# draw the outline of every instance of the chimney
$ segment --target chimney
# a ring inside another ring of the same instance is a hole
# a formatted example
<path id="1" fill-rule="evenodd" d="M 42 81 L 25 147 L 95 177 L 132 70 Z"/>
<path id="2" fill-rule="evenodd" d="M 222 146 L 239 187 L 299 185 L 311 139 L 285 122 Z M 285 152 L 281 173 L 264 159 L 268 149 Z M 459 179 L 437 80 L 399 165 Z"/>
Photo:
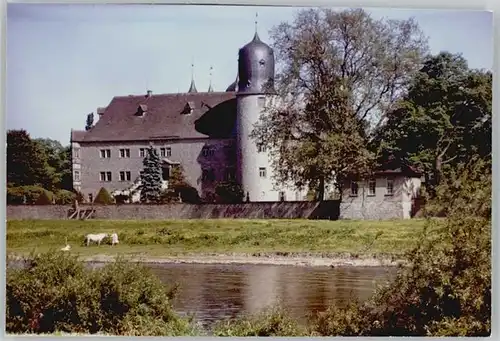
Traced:
<path id="1" fill-rule="evenodd" d="M 146 97 L 148 98 L 152 96 L 152 90 L 147 90 L 147 94 Z"/>

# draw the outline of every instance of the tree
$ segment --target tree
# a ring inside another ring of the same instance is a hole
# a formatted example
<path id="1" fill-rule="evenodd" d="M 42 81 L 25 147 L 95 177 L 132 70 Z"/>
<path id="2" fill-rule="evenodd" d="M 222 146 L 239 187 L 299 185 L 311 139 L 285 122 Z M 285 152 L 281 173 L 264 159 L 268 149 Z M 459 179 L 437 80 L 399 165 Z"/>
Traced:
<path id="1" fill-rule="evenodd" d="M 105 205 L 109 205 L 113 204 L 113 199 L 109 192 L 103 187 L 101 187 L 99 191 L 94 200 L 95 205 L 96 204 Z"/>
<path id="2" fill-rule="evenodd" d="M 418 65 L 427 48 L 426 41 L 414 20 L 394 21 L 373 20 L 364 10 L 348 10 L 337 12 L 327 9 L 312 9 L 298 12 L 293 23 L 282 23 L 273 29 L 271 35 L 279 64 L 276 77 L 277 100 L 270 102 L 252 133 L 252 138 L 267 146 L 270 151 L 275 172 L 275 183 L 292 183 L 299 188 L 308 187 L 317 190 L 319 199 L 323 200 L 325 183 L 336 181 L 336 186 L 341 188 L 343 179 L 352 176 L 359 176 L 369 171 L 373 157 L 367 149 L 367 134 L 405 89 L 408 81 L 418 69 Z"/>
<path id="3" fill-rule="evenodd" d="M 175 165 L 171 166 L 170 173 L 168 181 L 168 192 L 167 197 L 169 201 L 174 200 L 178 201 L 179 197 L 181 201 L 185 203 L 191 203 L 195 204 L 200 202 L 200 198 L 197 190 L 187 182 L 184 175 L 184 171 L 182 165 Z"/>
<path id="4" fill-rule="evenodd" d="M 466 61 L 462 56 L 444 52 L 435 56 L 430 56 L 413 81 L 407 95 L 401 100 L 396 109 L 388 113 L 386 122 L 376 132 L 373 144 L 379 149 L 381 159 L 392 157 L 417 166 L 425 171 L 427 187 L 432 194 L 441 181 L 443 171 L 454 164 L 466 162 L 474 155 L 485 157 L 491 154 L 492 88 L 492 73 L 469 69 Z"/>
<path id="5" fill-rule="evenodd" d="M 94 119 L 94 115 L 95 114 L 91 113 L 87 115 L 85 130 L 87 131 L 89 130 L 93 127 Z"/>
<path id="6" fill-rule="evenodd" d="M 60 189 L 71 190 L 73 186 L 72 181 L 71 147 L 69 146 L 63 147 L 59 141 L 46 138 L 40 138 L 32 140 L 37 143 L 44 149 L 47 156 L 47 161 L 48 165 L 47 170 L 53 179 L 54 186 Z"/>
<path id="7" fill-rule="evenodd" d="M 244 198 L 244 192 L 241 185 L 234 181 L 225 181 L 217 184 L 216 189 L 215 187 L 215 192 L 218 197 L 218 201 L 222 203 L 228 203 L 233 204 L 238 203 L 242 203 Z"/>
<path id="8" fill-rule="evenodd" d="M 160 159 L 152 145 L 147 151 L 147 154 L 143 161 L 143 171 L 141 176 L 140 195 L 140 201 L 144 203 L 155 202 L 159 202 L 162 188 L 162 173 Z"/>
<path id="9" fill-rule="evenodd" d="M 9 130 L 7 133 L 7 183 L 11 186 L 40 185 L 48 189 L 52 189 L 53 180 L 48 167 L 48 158 L 43 148 L 38 144 L 32 141 L 28 133 L 24 130 Z"/>

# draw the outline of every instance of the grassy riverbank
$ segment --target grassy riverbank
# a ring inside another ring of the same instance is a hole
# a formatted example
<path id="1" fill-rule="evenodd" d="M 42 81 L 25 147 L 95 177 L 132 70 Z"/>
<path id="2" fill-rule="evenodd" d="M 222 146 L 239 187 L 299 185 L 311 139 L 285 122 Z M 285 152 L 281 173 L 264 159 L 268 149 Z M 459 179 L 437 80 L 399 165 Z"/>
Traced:
<path id="1" fill-rule="evenodd" d="M 258 256 L 268 256 L 286 257 L 293 256 L 330 258 L 342 255 L 352 258 L 363 258 L 376 256 L 397 257 L 413 247 L 425 224 L 425 220 L 361 221 L 279 220 L 229 220 L 220 220 L 119 221 L 103 220 L 78 221 L 74 220 L 55 220 L 7 221 L 7 251 L 11 254 L 26 254 L 32 251 L 43 252 L 54 248 L 58 249 L 64 246 L 66 238 L 71 247 L 71 251 L 85 257 L 119 255 L 137 257 L 146 257 L 152 259 L 166 257 L 181 257 L 201 255 Z M 99 232 L 117 232 L 121 243 L 115 247 L 106 245 L 87 247 L 83 245 L 84 234 Z"/>

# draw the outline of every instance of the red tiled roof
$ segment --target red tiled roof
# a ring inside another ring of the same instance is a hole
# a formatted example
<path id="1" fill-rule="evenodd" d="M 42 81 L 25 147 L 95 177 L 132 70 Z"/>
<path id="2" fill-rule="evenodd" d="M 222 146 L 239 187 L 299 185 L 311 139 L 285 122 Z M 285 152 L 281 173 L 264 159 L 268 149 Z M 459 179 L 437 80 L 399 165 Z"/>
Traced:
<path id="1" fill-rule="evenodd" d="M 74 142 L 79 142 L 83 141 L 84 137 L 85 137 L 86 131 L 74 130 L 72 130 L 71 133 L 71 141 Z"/>
<path id="2" fill-rule="evenodd" d="M 160 94 L 148 97 L 144 95 L 136 96 L 137 95 L 114 97 L 96 124 L 88 131 L 83 133 L 83 139 L 80 132 L 72 131 L 72 140 L 84 142 L 119 141 L 130 141 L 175 138 L 202 138 L 207 136 L 195 130 L 195 121 L 210 109 L 217 105 L 235 98 L 235 93 L 225 92 L 205 93 Z M 187 104 L 194 107 L 191 114 L 185 114 Z M 138 115 L 139 108 L 146 112 L 142 115 Z"/>

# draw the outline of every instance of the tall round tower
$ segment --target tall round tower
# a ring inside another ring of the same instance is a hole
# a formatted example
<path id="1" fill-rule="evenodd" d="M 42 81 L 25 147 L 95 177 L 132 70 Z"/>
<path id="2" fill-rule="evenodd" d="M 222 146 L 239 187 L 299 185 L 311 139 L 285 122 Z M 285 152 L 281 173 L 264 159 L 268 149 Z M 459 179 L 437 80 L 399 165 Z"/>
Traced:
<path id="1" fill-rule="evenodd" d="M 245 200 L 254 201 L 280 201 L 280 192 L 273 189 L 272 170 L 268 151 L 259 146 L 259 141 L 250 138 L 253 127 L 265 110 L 266 102 L 275 92 L 274 87 L 275 60 L 272 48 L 260 40 L 256 32 L 253 40 L 239 50 L 238 71 L 238 85 L 236 89 L 237 103 L 237 117 L 236 122 L 237 144 L 237 179 L 242 186 L 245 194 Z"/>

